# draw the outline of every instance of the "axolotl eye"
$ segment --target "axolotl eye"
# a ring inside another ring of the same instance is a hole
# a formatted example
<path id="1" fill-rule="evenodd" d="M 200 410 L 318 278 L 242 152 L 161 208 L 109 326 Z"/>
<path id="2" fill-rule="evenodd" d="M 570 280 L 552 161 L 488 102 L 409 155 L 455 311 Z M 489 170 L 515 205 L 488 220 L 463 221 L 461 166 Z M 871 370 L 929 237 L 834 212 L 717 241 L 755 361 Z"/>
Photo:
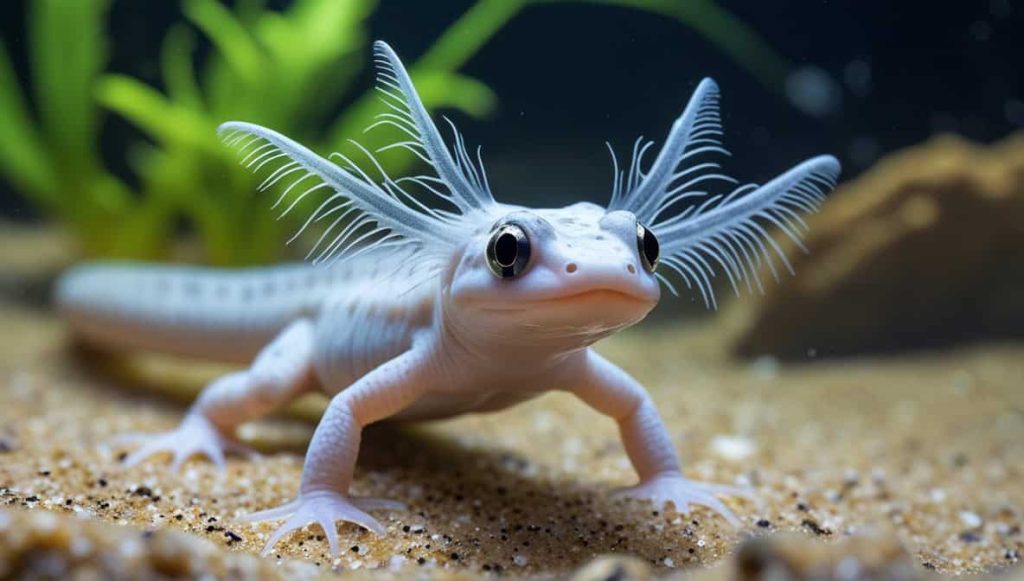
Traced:
<path id="1" fill-rule="evenodd" d="M 655 235 L 647 228 L 637 222 L 636 226 L 637 244 L 638 253 L 644 268 L 648 273 L 654 273 L 658 265 L 660 258 L 660 245 Z"/>
<path id="2" fill-rule="evenodd" d="M 523 228 L 516 224 L 510 222 L 499 225 L 493 232 L 487 244 L 486 253 L 487 262 L 491 271 L 497 276 L 504 279 L 514 278 L 522 273 L 528 265 L 531 253 L 531 244 Z"/>

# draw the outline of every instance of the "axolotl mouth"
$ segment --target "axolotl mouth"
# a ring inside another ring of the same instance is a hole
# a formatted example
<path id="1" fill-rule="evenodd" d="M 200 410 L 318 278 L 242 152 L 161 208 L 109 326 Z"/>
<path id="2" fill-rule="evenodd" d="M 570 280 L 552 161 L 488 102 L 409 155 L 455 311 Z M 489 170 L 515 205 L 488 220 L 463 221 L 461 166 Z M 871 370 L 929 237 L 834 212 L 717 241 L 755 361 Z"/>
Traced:
<path id="1" fill-rule="evenodd" d="M 520 312 L 548 308 L 585 308 L 598 309 L 604 307 L 640 309 L 653 307 L 654 303 L 649 297 L 639 294 L 616 289 L 602 288 L 573 292 L 569 292 L 565 294 L 532 298 L 520 298 L 499 303 L 480 299 L 474 302 L 482 303 L 481 310 L 492 312 Z M 595 316 L 599 316 L 600 312 L 595 310 Z"/>

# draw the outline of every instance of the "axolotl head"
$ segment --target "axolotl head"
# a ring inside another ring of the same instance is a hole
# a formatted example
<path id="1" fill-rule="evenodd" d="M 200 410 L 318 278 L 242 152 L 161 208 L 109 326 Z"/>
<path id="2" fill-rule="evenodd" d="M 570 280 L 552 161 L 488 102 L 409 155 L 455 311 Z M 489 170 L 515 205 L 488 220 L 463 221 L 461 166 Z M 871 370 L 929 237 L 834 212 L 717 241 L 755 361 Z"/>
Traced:
<path id="1" fill-rule="evenodd" d="M 659 258 L 658 240 L 628 211 L 608 211 L 592 203 L 579 203 L 564 208 L 532 210 L 508 207 L 508 211 L 468 241 L 451 275 L 446 298 L 447 307 L 461 320 L 472 320 L 475 327 L 490 335 L 508 340 L 543 343 L 547 339 L 586 345 L 643 319 L 658 302 L 660 295 L 659 284 L 654 274 Z"/>
<path id="2" fill-rule="evenodd" d="M 567 348 L 586 345 L 643 319 L 659 300 L 659 282 L 676 294 L 672 279 L 699 293 L 708 308 L 717 308 L 713 278 L 722 273 L 734 291 L 762 289 L 759 274 L 765 267 L 776 277 L 780 266 L 790 269 L 785 253 L 768 230 L 776 229 L 802 248 L 801 235 L 806 227 L 799 214 L 816 210 L 839 176 L 839 161 L 827 155 L 810 158 L 762 185 L 742 184 L 721 172 L 717 159 L 728 153 L 720 143 L 719 88 L 712 79 L 701 80 L 681 115 L 675 120 L 652 164 L 644 164 L 644 154 L 654 142 L 637 140 L 627 171 L 614 160 L 612 196 L 606 209 L 587 202 L 558 209 L 531 209 L 503 204 L 493 198 L 478 151 L 475 162 L 453 125 L 454 147 L 450 150 L 419 98 L 405 68 L 389 46 L 378 41 L 374 49 L 380 91 L 388 109 L 374 125 L 389 125 L 411 138 L 380 149 L 405 148 L 432 168 L 433 174 L 391 179 L 368 150 L 363 150 L 382 175 L 373 177 L 343 153 L 325 159 L 273 130 L 247 123 L 227 122 L 218 129 L 227 144 L 243 152 L 242 164 L 265 176 L 260 190 L 289 182 L 276 201 L 284 216 L 312 193 L 330 191 L 296 235 L 313 223 L 327 224 L 311 252 L 314 263 L 386 248 L 410 248 L 413 265 L 423 265 L 409 282 L 414 288 L 442 271 L 440 307 L 449 327 L 458 329 L 466 343 L 484 341 Z M 665 273 L 655 273 L 660 258 Z"/>

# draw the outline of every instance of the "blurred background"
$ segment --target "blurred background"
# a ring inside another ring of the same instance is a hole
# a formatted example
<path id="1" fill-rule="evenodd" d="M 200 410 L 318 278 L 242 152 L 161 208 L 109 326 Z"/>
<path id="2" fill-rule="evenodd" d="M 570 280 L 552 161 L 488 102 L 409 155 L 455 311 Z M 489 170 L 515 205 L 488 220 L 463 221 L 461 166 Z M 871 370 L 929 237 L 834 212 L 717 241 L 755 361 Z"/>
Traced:
<path id="1" fill-rule="evenodd" d="M 294 223 L 275 221 L 270 196 L 255 194 L 255 183 L 215 138 L 214 127 L 231 118 L 269 125 L 323 153 L 348 148 L 347 137 L 378 147 L 390 139 L 386 131 L 363 134 L 376 112 L 369 47 L 374 38 L 388 41 L 405 60 L 429 109 L 452 116 L 471 144 L 481 144 L 494 193 L 501 201 L 554 206 L 582 199 L 603 202 L 610 194 L 611 168 L 605 140 L 624 156 L 639 135 L 660 141 L 702 77 L 711 76 L 721 84 L 726 144 L 733 154 L 725 169 L 743 181 L 763 182 L 813 154 L 832 153 L 843 161 L 845 182 L 854 183 L 891 153 L 948 133 L 965 139 L 931 141 L 931 153 L 908 161 L 837 213 L 845 216 L 843 229 L 812 225 L 812 258 L 835 266 L 827 248 L 859 248 L 861 253 L 845 273 L 825 272 L 836 285 L 810 298 L 798 280 L 755 304 L 791 321 L 795 305 L 819 318 L 839 304 L 864 304 L 848 324 L 863 326 L 864 315 L 882 316 L 881 332 L 893 345 L 927 345 L 930 338 L 1022 333 L 1018 294 L 1020 221 L 1007 221 L 1008 234 L 958 252 L 969 270 L 951 268 L 946 254 L 963 240 L 978 240 L 973 228 L 1001 231 L 990 217 L 1005 217 L 1020 206 L 1020 148 L 993 153 L 972 149 L 1001 140 L 1024 126 L 1024 78 L 1020 67 L 1024 6 L 1007 0 L 968 2 L 772 2 L 637 0 L 255 1 L 20 0 L 0 7 L 0 217 L 12 225 L 58 225 L 68 238 L 71 258 L 107 256 L 186 260 L 224 265 L 259 264 L 302 255 L 283 247 Z M 928 227 L 884 237 L 867 251 L 862 237 L 844 247 L 839 237 L 878 228 L 878 220 L 896 214 Z M 977 304 L 993 287 L 1012 304 L 981 317 Z M 975 157 L 1004 160 L 986 174 L 1012 177 L 975 180 L 962 172 L 982 164 Z M 415 171 L 412 160 L 395 153 L 382 159 L 391 172 Z M 917 293 L 921 312 L 906 320 L 905 306 L 892 298 Z M 935 207 L 899 211 L 915 191 Z M 1002 200 L 964 208 L 962 200 Z M 808 278 L 825 276 L 810 262 Z M 748 349 L 762 353 L 769 338 Z"/>

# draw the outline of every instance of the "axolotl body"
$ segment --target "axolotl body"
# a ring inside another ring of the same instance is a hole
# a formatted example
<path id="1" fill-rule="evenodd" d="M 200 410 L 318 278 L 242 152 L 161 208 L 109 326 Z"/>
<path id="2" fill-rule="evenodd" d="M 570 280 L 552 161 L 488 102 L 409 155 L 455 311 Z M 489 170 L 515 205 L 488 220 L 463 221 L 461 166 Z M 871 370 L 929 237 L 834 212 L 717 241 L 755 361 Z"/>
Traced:
<path id="1" fill-rule="evenodd" d="M 382 535 L 384 528 L 369 512 L 403 507 L 393 500 L 358 497 L 349 493 L 363 426 L 385 419 L 436 419 L 470 412 L 497 411 L 552 390 L 566 390 L 617 422 L 626 452 L 640 481 L 620 494 L 674 506 L 680 513 L 703 504 L 736 525 L 740 521 L 718 496 L 747 493 L 736 486 L 695 482 L 684 477 L 668 432 L 644 386 L 589 347 L 600 339 L 641 321 L 659 301 L 662 285 L 674 293 L 681 282 L 715 306 L 711 277 L 723 271 L 734 287 L 761 288 L 757 269 L 788 265 L 783 251 L 766 229 L 773 226 L 799 242 L 802 212 L 814 210 L 838 176 L 839 164 L 830 156 L 813 157 L 762 186 L 747 185 L 716 196 L 704 188 L 715 183 L 735 183 L 705 158 L 721 154 L 717 86 L 706 78 L 674 125 L 654 162 L 645 170 L 641 160 L 650 143 L 637 142 L 628 171 L 616 167 L 612 198 L 607 208 L 586 202 L 555 209 L 536 209 L 495 202 L 478 156 L 471 159 L 457 130 L 450 149 L 430 119 L 400 61 L 385 43 L 375 44 L 379 83 L 387 111 L 380 119 L 410 137 L 401 143 L 423 159 L 435 174 L 395 179 L 383 173 L 375 180 L 346 156 L 337 164 L 269 129 L 236 121 L 220 127 L 225 142 L 241 151 L 242 163 L 265 176 L 261 190 L 290 181 L 276 204 L 286 213 L 319 195 L 321 200 L 301 229 L 317 224 L 323 230 L 311 253 L 314 264 L 238 270 L 96 262 L 71 269 L 58 283 L 57 302 L 75 332 L 88 341 L 119 349 L 146 349 L 249 363 L 248 368 L 219 377 L 203 390 L 179 426 L 168 433 L 137 436 L 129 466 L 164 451 L 173 454 L 175 468 L 192 455 L 204 455 L 223 466 L 225 453 L 242 450 L 235 428 L 279 408 L 310 390 L 321 390 L 332 398 L 309 444 L 297 499 L 251 516 L 250 520 L 287 519 L 268 540 L 267 551 L 289 532 L 314 522 L 323 528 L 333 554 L 338 554 L 337 521 L 353 522 Z"/>

